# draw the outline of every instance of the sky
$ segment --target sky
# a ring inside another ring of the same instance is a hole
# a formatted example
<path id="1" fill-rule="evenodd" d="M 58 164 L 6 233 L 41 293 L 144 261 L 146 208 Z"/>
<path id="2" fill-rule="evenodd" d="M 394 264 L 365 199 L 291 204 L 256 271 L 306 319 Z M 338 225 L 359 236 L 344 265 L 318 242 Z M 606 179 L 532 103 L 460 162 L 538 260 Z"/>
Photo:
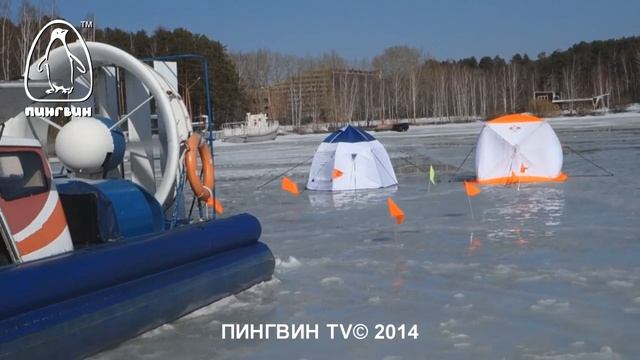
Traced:
<path id="1" fill-rule="evenodd" d="M 333 50 L 350 60 L 374 57 L 390 46 L 404 45 L 420 49 L 426 54 L 437 59 L 458 59 L 471 56 L 481 57 L 498 55 L 509 58 L 516 53 L 525 53 L 534 58 L 542 51 L 549 53 L 557 49 L 565 49 L 577 42 L 640 35 L 640 0 L 530 0 L 476 0 L 390 0 L 386 1 L 370 0 L 228 0 L 224 1 L 166 0 L 102 0 L 55 0 L 55 6 L 61 16 L 78 25 L 90 13 L 95 14 L 97 27 L 116 27 L 131 31 L 143 29 L 151 32 L 160 26 L 170 29 L 183 27 L 193 32 L 204 34 L 222 43 L 232 51 L 250 51 L 263 48 L 300 56 L 314 56 Z"/>

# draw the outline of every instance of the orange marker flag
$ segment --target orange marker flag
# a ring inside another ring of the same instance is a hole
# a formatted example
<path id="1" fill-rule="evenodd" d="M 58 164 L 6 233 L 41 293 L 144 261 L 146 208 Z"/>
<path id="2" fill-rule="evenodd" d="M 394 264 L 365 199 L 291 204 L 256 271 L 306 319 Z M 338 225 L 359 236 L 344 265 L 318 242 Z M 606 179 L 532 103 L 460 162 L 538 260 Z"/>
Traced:
<path id="1" fill-rule="evenodd" d="M 520 173 L 525 173 L 528 168 L 528 167 L 525 166 L 524 163 L 521 163 L 520 169 Z"/>
<path id="2" fill-rule="evenodd" d="M 224 209 L 221 203 L 221 202 L 218 201 L 218 199 L 211 196 L 210 196 L 208 200 L 207 201 L 207 206 L 212 207 L 214 208 L 217 214 L 222 215 L 224 211 Z"/>
<path id="3" fill-rule="evenodd" d="M 332 174 L 332 179 L 335 179 L 341 177 L 343 174 L 343 172 L 336 168 L 334 168 Z"/>
<path id="4" fill-rule="evenodd" d="M 470 182 L 464 181 L 464 185 L 466 192 L 469 197 L 473 197 L 478 195 L 481 191 L 476 185 Z"/>
<path id="5" fill-rule="evenodd" d="M 282 178 L 281 187 L 281 189 L 290 193 L 294 196 L 299 196 L 299 192 L 297 184 L 292 180 L 286 176 Z"/>
<path id="6" fill-rule="evenodd" d="M 481 241 L 479 239 L 471 238 L 470 241 L 468 249 L 470 251 L 475 251 L 479 249 L 481 245 Z"/>
<path id="7" fill-rule="evenodd" d="M 389 213 L 391 217 L 396 219 L 397 224 L 402 224 L 404 220 L 404 213 L 400 207 L 395 203 L 391 197 L 388 197 L 387 202 Z"/>

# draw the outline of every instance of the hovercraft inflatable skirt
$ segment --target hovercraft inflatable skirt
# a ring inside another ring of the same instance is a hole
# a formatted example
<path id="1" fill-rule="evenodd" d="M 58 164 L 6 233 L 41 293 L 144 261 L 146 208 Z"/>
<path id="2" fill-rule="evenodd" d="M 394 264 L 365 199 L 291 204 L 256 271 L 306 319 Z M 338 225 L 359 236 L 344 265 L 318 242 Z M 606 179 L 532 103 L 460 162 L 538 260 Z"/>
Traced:
<path id="1" fill-rule="evenodd" d="M 259 282 L 270 279 L 274 269 L 274 258 L 268 247 L 258 241 L 261 230 L 257 219 L 247 213 L 222 220 L 187 226 L 169 232 L 96 246 L 55 257 L 7 267 L 0 270 L 0 286 L 3 290 L 0 306 L 0 358 L 63 358 L 67 359 L 86 356 L 115 345 L 224 297 L 243 290 Z"/>

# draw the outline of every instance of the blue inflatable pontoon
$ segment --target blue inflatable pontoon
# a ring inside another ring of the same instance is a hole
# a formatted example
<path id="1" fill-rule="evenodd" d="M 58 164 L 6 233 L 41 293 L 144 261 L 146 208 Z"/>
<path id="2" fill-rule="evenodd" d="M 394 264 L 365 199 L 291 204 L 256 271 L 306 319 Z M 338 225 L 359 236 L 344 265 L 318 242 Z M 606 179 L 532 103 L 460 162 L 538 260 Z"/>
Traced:
<path id="1" fill-rule="evenodd" d="M 127 180 L 73 181 L 64 180 L 57 186 L 75 249 L 65 253 L 36 260 L 0 266 L 0 287 L 3 291 L 0 301 L 0 359 L 64 359 L 81 358 L 111 347 L 153 328 L 176 319 L 196 309 L 270 278 L 274 269 L 274 258 L 268 247 L 259 241 L 261 229 L 258 219 L 245 213 L 220 220 L 203 222 L 167 230 L 163 228 L 161 209 L 153 197 Z"/>

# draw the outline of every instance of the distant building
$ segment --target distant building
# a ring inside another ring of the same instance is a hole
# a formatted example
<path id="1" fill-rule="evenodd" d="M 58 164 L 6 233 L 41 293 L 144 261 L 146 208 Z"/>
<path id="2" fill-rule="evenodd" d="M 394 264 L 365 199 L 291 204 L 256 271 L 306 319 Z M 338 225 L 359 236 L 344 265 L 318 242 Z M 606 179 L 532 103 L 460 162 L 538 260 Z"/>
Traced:
<path id="1" fill-rule="evenodd" d="M 271 107 L 269 93 L 269 88 L 261 88 L 259 89 L 251 89 L 247 90 L 249 98 L 249 113 L 270 113 Z"/>
<path id="2" fill-rule="evenodd" d="M 353 69 L 321 69 L 304 72 L 267 88 L 250 90 L 250 112 L 267 112 L 272 119 L 279 120 L 281 124 L 288 124 L 299 125 L 312 123 L 343 122 L 354 120 L 365 120 L 373 117 L 373 98 L 379 94 L 373 89 L 379 87 L 380 77 L 379 72 Z"/>
<path id="3" fill-rule="evenodd" d="M 560 98 L 560 94 L 559 92 L 551 91 L 534 91 L 534 100 L 545 100 L 551 102 L 555 100 L 559 100 Z"/>
<path id="4" fill-rule="evenodd" d="M 562 110 L 574 111 L 589 110 L 595 110 L 599 108 L 608 108 L 609 104 L 609 93 L 602 94 L 586 98 L 580 98 L 562 99 L 559 92 L 549 91 L 534 91 L 534 100 L 539 101 L 548 101 L 553 104 L 558 106 Z"/>

